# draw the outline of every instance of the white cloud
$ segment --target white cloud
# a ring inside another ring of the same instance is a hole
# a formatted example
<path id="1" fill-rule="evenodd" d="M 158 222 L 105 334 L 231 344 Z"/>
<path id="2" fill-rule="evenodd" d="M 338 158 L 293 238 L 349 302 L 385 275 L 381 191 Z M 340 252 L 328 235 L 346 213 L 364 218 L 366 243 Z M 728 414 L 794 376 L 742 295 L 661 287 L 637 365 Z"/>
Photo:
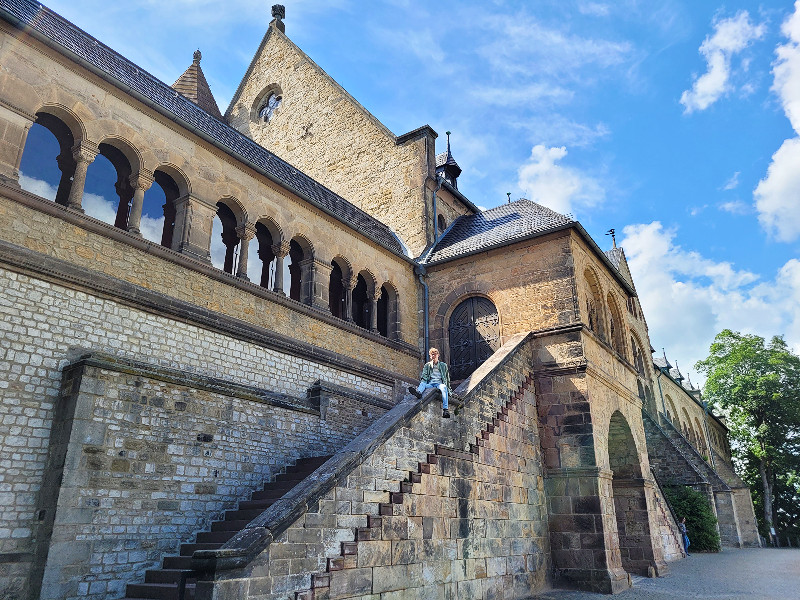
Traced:
<path id="1" fill-rule="evenodd" d="M 754 197 L 761 225 L 778 240 L 788 242 L 796 240 L 800 235 L 800 137 L 795 137 L 784 141 L 780 148 L 774 154 L 766 175 L 755 188 Z M 795 2 L 795 11 L 783 23 L 781 31 L 788 38 L 788 42 L 775 48 L 777 57 L 773 69 L 774 81 L 772 89 L 778 96 L 787 117 L 796 133 L 800 134 L 800 0 Z"/>
<path id="2" fill-rule="evenodd" d="M 735 189 L 739 184 L 739 180 L 740 172 L 736 171 L 726 183 L 720 188 L 725 191 Z"/>
<path id="3" fill-rule="evenodd" d="M 779 241 L 790 242 L 800 237 L 800 137 L 785 140 L 773 156 L 765 178 L 760 181 L 754 192 L 760 224 Z"/>
<path id="4" fill-rule="evenodd" d="M 713 261 L 693 251 L 687 251 L 675 242 L 676 230 L 664 228 L 660 222 L 625 226 L 622 242 L 647 320 L 652 344 L 657 348 L 666 347 L 669 357 L 677 357 L 686 373 L 688 367 L 706 356 L 715 335 L 725 327 L 766 337 L 782 334 L 797 351 L 800 347 L 800 261 L 791 258 L 769 281 L 760 280 L 758 275 L 745 270 L 737 270 L 731 263 Z"/>
<path id="5" fill-rule="evenodd" d="M 763 37 L 766 29 L 764 25 L 751 23 L 749 13 L 743 9 L 733 17 L 726 19 L 714 19 L 714 33 L 703 41 L 699 50 L 707 62 L 707 72 L 695 78 L 692 88 L 683 92 L 680 101 L 685 107 L 684 112 L 689 113 L 707 108 L 721 97 L 735 88 L 731 83 L 732 67 L 732 57 L 746 48 L 754 41 Z M 742 67 L 743 72 L 747 70 L 747 62 Z"/>
<path id="6" fill-rule="evenodd" d="M 596 2 L 586 2 L 578 4 L 578 9 L 580 13 L 592 16 L 608 16 L 610 13 L 610 9 L 608 5 Z"/>
<path id="7" fill-rule="evenodd" d="M 30 177 L 21 172 L 20 171 L 19 183 L 22 189 L 47 199 L 54 201 L 57 193 L 57 188 L 51 185 L 46 181 Z"/>
<path id="8" fill-rule="evenodd" d="M 572 213 L 574 208 L 586 208 L 597 204 L 604 199 L 604 191 L 596 180 L 574 168 L 557 164 L 568 155 L 565 147 L 547 147 L 541 144 L 533 147 L 529 161 L 518 170 L 518 186 L 530 199 L 562 213 Z"/>
<path id="9" fill-rule="evenodd" d="M 751 206 L 740 200 L 725 202 L 719 205 L 719 209 L 726 212 L 736 215 L 741 215 L 748 214 L 752 211 Z"/>

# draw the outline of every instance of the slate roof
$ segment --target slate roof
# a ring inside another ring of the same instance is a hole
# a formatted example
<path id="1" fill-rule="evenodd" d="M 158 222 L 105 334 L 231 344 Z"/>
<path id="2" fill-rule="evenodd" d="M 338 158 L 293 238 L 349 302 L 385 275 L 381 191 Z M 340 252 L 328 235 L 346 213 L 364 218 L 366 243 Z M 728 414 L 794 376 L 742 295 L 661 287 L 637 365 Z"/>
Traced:
<path id="1" fill-rule="evenodd" d="M 614 267 L 619 271 L 621 266 L 622 256 L 622 252 L 620 248 L 615 247 L 607 251 L 604 252 Z"/>
<path id="2" fill-rule="evenodd" d="M 426 263 L 437 262 L 503 245 L 575 223 L 572 219 L 534 202 L 524 199 L 523 199 L 472 215 L 459 216 L 441 238 L 422 260 Z"/>
<path id="3" fill-rule="evenodd" d="M 347 201 L 198 106 L 190 100 L 43 5 L 30 0 L 0 0 L 0 16 L 17 26 L 21 26 L 61 52 L 83 64 L 123 90 L 141 99 L 181 125 L 194 132 L 234 157 L 393 252 L 405 256 L 404 246 L 389 227 Z"/>

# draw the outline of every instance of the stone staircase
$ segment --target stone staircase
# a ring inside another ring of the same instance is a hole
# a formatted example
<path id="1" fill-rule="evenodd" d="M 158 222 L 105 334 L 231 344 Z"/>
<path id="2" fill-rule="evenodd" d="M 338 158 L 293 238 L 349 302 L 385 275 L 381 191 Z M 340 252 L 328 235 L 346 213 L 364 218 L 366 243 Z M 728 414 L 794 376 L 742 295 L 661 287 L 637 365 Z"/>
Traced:
<path id="1" fill-rule="evenodd" d="M 195 542 L 181 544 L 179 556 L 169 556 L 164 558 L 160 569 L 153 569 L 146 572 L 144 583 L 128 584 L 126 598 L 140 600 L 150 599 L 165 600 L 190 600 L 194 598 L 195 584 L 191 570 L 192 554 L 197 550 L 211 550 L 218 549 L 246 526 L 250 522 L 328 460 L 330 456 L 299 459 L 295 465 L 288 467 L 284 473 L 278 475 L 273 482 L 266 483 L 262 490 L 254 492 L 249 500 L 240 501 L 237 509 L 226 511 L 224 519 L 213 522 L 209 531 L 197 533 Z M 186 581 L 185 596 L 181 596 L 181 580 Z"/>
<path id="2" fill-rule="evenodd" d="M 310 589 L 295 592 L 295 600 L 333 600 L 361 596 L 375 591 L 367 588 L 360 575 L 361 568 L 389 564 L 376 547 L 381 543 L 412 538 L 403 528 L 408 506 L 414 503 L 414 496 L 436 487 L 436 483 L 430 480 L 430 476 L 443 475 L 444 471 L 471 472 L 482 451 L 494 452 L 493 433 L 503 437 L 512 437 L 511 427 L 519 428 L 529 416 L 519 411 L 518 403 L 527 389 L 533 385 L 533 378 L 529 375 L 525 380 L 500 408 L 490 422 L 486 424 L 466 451 L 435 444 L 424 462 L 419 462 L 416 471 L 411 471 L 405 481 L 399 483 L 399 492 L 386 492 L 385 502 L 378 503 L 376 515 L 367 515 L 367 527 L 359 527 L 354 529 L 354 541 L 341 542 L 340 556 L 327 558 L 326 571 L 312 574 Z M 359 554 L 359 547 L 366 549 Z M 424 531 L 419 538 L 424 538 Z"/>

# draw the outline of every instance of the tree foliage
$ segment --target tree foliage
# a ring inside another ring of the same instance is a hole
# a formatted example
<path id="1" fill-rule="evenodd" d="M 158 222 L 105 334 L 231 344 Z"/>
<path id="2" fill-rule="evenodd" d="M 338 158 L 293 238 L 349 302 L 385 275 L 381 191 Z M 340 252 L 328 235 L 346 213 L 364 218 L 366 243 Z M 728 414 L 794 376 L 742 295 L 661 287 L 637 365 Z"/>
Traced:
<path id="1" fill-rule="evenodd" d="M 723 330 L 712 343 L 708 357 L 696 364 L 696 368 L 707 376 L 704 392 L 707 400 L 728 416 L 732 451 L 746 481 L 753 489 L 760 529 L 765 536 L 773 525 L 778 531 L 800 533 L 800 516 L 797 501 L 800 489 L 800 358 L 791 351 L 782 337 L 773 337 L 767 344 L 762 337 Z"/>
<path id="2" fill-rule="evenodd" d="M 666 498 L 677 518 L 686 517 L 686 525 L 690 544 L 690 551 L 703 551 L 718 552 L 720 548 L 720 538 L 716 526 L 717 522 L 706 495 L 688 486 L 666 486 L 663 490 Z"/>

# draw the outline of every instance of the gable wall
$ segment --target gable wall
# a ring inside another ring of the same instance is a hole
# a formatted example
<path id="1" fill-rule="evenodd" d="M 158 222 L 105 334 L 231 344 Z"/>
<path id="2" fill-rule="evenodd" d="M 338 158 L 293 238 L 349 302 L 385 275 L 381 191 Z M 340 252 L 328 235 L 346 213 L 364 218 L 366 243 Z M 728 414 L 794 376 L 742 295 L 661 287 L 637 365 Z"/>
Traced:
<path id="1" fill-rule="evenodd" d="M 429 198 L 424 189 L 426 179 L 431 176 L 434 152 L 433 139 L 422 137 L 397 145 L 392 134 L 326 75 L 283 34 L 271 27 L 266 43 L 225 116 L 232 126 L 324 184 L 343 197 L 390 226 L 416 257 L 426 245 L 426 202 Z M 268 123 L 250 119 L 263 90 L 273 84 L 279 85 L 283 95 L 282 103 Z"/>

